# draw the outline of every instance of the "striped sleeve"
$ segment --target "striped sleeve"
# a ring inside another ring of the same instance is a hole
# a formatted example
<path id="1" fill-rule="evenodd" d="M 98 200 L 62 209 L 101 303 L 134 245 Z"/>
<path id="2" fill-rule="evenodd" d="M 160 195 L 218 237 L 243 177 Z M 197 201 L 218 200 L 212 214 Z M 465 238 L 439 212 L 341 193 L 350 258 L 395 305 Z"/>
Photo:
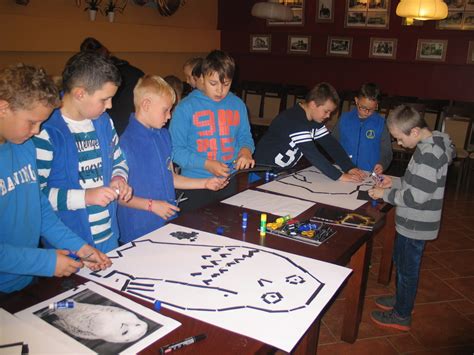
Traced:
<path id="1" fill-rule="evenodd" d="M 113 132 L 113 145 L 114 149 L 113 156 L 113 162 L 112 177 L 118 176 L 123 177 L 127 182 L 128 178 L 128 166 L 123 153 L 119 145 L 119 139 L 113 124 L 112 120 L 110 119 L 111 124 Z"/>
<path id="2" fill-rule="evenodd" d="M 74 210 L 85 208 L 85 190 L 79 189 L 67 189 L 53 188 L 48 185 L 48 180 L 50 175 L 52 163 L 54 156 L 54 149 L 48 133 L 44 128 L 39 134 L 33 137 L 33 141 L 36 147 L 37 164 L 40 186 L 43 192 L 47 197 L 55 211 Z"/>

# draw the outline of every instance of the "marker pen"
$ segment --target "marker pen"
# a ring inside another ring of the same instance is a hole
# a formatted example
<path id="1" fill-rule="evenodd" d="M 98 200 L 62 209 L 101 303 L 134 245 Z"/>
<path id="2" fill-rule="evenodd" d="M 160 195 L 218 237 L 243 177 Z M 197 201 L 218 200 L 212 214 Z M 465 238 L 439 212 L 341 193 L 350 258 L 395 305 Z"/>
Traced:
<path id="1" fill-rule="evenodd" d="M 206 334 L 200 334 L 195 336 L 186 338 L 182 341 L 170 344 L 166 346 L 161 347 L 160 350 L 160 354 L 166 354 L 179 349 L 186 346 L 193 344 L 199 341 L 203 340 L 207 337 Z"/>
<path id="2" fill-rule="evenodd" d="M 260 226 L 260 236 L 263 237 L 266 235 L 266 229 L 267 215 L 266 213 L 262 213 L 261 215 Z"/>
<path id="3" fill-rule="evenodd" d="M 248 221 L 248 214 L 247 212 L 243 212 L 242 215 L 242 229 L 246 230 Z"/>
<path id="4" fill-rule="evenodd" d="M 56 302 L 49 304 L 48 308 L 51 310 L 64 309 L 70 309 L 74 308 L 74 301 L 69 299 L 67 300 Z"/>

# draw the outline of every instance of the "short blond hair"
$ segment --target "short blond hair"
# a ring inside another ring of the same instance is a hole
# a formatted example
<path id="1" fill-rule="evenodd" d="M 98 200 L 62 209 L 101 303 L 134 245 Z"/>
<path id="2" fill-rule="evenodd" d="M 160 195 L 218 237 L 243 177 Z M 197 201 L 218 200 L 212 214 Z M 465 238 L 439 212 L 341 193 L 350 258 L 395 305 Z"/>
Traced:
<path id="1" fill-rule="evenodd" d="M 161 77 L 157 75 L 151 75 L 147 74 L 138 80 L 133 92 L 134 98 L 134 103 L 135 109 L 137 112 L 141 103 L 145 98 L 149 94 L 154 94 L 159 96 L 168 95 L 171 97 L 173 104 L 176 100 L 176 94 L 173 88 Z"/>

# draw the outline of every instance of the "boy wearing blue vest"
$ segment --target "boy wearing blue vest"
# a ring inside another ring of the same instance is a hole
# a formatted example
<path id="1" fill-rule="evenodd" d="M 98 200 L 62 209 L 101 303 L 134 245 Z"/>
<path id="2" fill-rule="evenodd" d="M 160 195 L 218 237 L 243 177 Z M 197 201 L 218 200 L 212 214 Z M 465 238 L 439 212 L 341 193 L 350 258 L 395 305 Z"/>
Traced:
<path id="1" fill-rule="evenodd" d="M 375 199 L 382 198 L 386 202 L 396 206 L 396 214 L 395 218 L 396 234 L 393 256 L 393 260 L 396 267 L 396 295 L 382 296 L 376 299 L 375 304 L 384 311 L 372 311 L 371 318 L 378 326 L 406 331 L 411 328 L 411 317 L 415 301 L 418 283 L 420 266 L 424 248 L 426 241 L 436 239 L 439 231 L 442 212 L 444 193 L 448 167 L 455 155 L 455 150 L 448 135 L 437 131 L 431 132 L 425 121 L 415 109 L 405 105 L 401 105 L 392 111 L 387 120 L 388 129 L 399 145 L 415 150 L 404 175 L 401 179 L 393 179 L 388 175 L 374 188 L 368 191 L 370 196 Z"/>
<path id="2" fill-rule="evenodd" d="M 63 86 L 64 94 L 61 108 L 54 110 L 49 120 L 45 122 L 40 133 L 34 139 L 37 150 L 37 161 L 40 178 L 40 186 L 49 199 L 54 209 L 65 224 L 90 244 L 107 253 L 118 246 L 119 232 L 116 216 L 117 198 L 127 201 L 131 198 L 132 190 L 127 183 L 128 168 L 118 143 L 118 138 L 111 119 L 105 110 L 111 108 L 111 100 L 120 84 L 120 74 L 110 59 L 92 52 L 81 52 L 70 58 L 63 72 Z"/>
<path id="3" fill-rule="evenodd" d="M 194 90 L 176 106 L 170 125 L 173 149 L 173 161 L 181 167 L 182 175 L 194 178 L 208 178 L 214 176 L 228 178 L 231 169 L 239 170 L 253 167 L 255 163 L 252 157 L 254 149 L 254 143 L 251 135 L 246 106 L 241 99 L 229 92 L 235 69 L 234 60 L 225 52 L 218 50 L 214 50 L 204 59 L 201 68 L 203 86 L 202 90 Z M 237 191 L 236 179 L 232 179 L 227 187 L 217 192 L 206 190 L 191 190 L 186 194 L 190 199 L 182 204 L 182 210 L 193 210 L 209 203 L 229 197 Z"/>
<path id="4" fill-rule="evenodd" d="M 93 270 L 104 269 L 112 264 L 108 257 L 86 243 L 62 223 L 54 213 L 45 195 L 41 193 L 37 176 L 35 147 L 29 138 L 39 131 L 41 123 L 46 120 L 54 108 L 59 104 L 58 93 L 53 81 L 47 76 L 44 70 L 30 66 L 19 64 L 0 71 L 0 246 L 0 296 L 20 290 L 32 282 L 35 276 L 69 276 L 85 264 Z M 46 239 L 57 249 L 39 249 L 40 235 Z M 71 250 L 85 262 L 68 256 Z"/>
<path id="5" fill-rule="evenodd" d="M 369 83 L 365 83 L 360 89 L 358 94 L 355 98 L 356 107 L 352 110 L 341 115 L 333 133 L 345 150 L 354 164 L 359 168 L 363 170 L 380 174 L 388 168 L 392 160 L 392 151 L 390 135 L 386 126 L 385 119 L 376 112 L 380 95 L 380 90 L 375 84 Z"/>
<path id="6" fill-rule="evenodd" d="M 129 167 L 129 182 L 134 191 L 134 195 L 130 201 L 119 201 L 118 215 L 121 243 L 127 243 L 162 226 L 180 210 L 175 201 L 175 188 L 186 189 L 203 189 L 216 190 L 223 187 L 227 184 L 226 180 L 215 177 L 200 179 L 194 179 L 174 174 L 171 158 L 171 138 L 165 125 L 171 117 L 171 110 L 176 99 L 175 91 L 165 80 L 158 76 L 144 75 L 138 82 L 134 90 L 135 113 L 130 115 L 129 124 L 121 138 L 121 146 Z"/>

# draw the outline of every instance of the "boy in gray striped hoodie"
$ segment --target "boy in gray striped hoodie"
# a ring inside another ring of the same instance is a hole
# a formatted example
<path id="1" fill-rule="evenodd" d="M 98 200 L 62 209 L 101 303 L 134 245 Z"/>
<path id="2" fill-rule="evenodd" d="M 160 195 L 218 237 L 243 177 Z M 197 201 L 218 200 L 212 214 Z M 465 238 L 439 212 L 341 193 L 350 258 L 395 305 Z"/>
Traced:
<path id="1" fill-rule="evenodd" d="M 455 150 L 448 135 L 437 131 L 430 131 L 425 121 L 415 109 L 402 104 L 392 111 L 387 120 L 387 126 L 392 136 L 396 139 L 398 144 L 406 148 L 416 148 L 403 177 L 399 179 L 393 179 L 388 176 L 383 176 L 383 180 L 368 192 L 370 196 L 375 199 L 380 198 L 396 207 L 396 236 L 393 259 L 396 266 L 396 295 L 383 296 L 376 299 L 376 305 L 385 311 L 373 311 L 370 318 L 380 326 L 406 331 L 410 329 L 412 312 L 417 290 L 421 260 L 426 240 L 436 239 L 439 231 L 446 178 L 448 167 L 455 155 Z"/>

